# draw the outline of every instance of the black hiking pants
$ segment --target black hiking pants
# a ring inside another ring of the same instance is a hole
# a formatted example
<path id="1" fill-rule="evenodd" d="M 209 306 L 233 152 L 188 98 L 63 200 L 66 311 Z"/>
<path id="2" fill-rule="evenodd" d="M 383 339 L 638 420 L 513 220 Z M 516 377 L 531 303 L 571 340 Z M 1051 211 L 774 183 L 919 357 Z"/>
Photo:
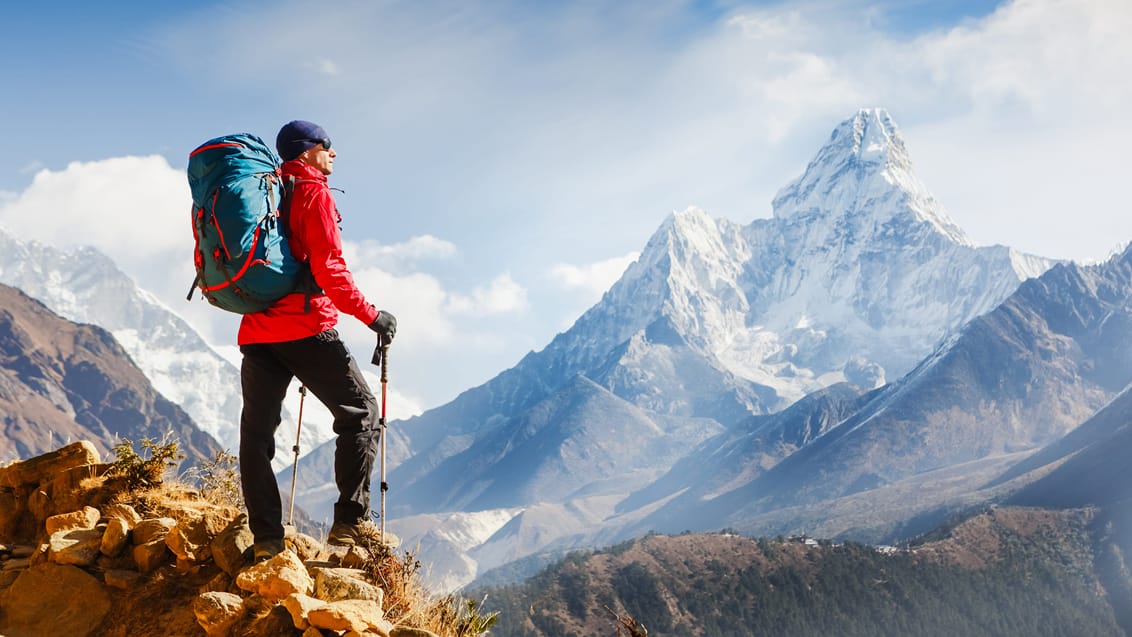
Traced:
<path id="1" fill-rule="evenodd" d="M 281 496 L 271 463 L 275 453 L 274 434 L 281 422 L 282 403 L 292 378 L 297 378 L 327 407 L 334 417 L 333 430 L 337 435 L 334 468 L 339 497 L 334 506 L 334 522 L 354 523 L 369 517 L 371 475 L 380 437 L 377 403 L 358 366 L 334 329 L 296 341 L 242 345 L 241 376 L 243 398 L 239 453 L 242 487 L 251 529 L 257 542 L 284 538 Z"/>

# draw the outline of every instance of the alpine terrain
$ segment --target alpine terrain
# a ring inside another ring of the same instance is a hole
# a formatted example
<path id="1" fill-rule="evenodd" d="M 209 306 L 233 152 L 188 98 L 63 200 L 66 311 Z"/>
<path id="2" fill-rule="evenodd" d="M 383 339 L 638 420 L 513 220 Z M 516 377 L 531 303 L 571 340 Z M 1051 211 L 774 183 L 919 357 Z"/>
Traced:
<path id="1" fill-rule="evenodd" d="M 23 241 L 0 229 L 0 282 L 18 288 L 47 305 L 52 311 L 74 322 L 95 324 L 111 332 L 161 393 L 184 409 L 197 425 L 234 453 L 238 448 L 238 429 L 241 406 L 239 370 L 207 345 L 194 329 L 151 294 L 140 288 L 104 254 L 89 246 L 64 250 L 33 241 Z M 333 436 L 328 423 L 318 423 L 309 419 L 303 428 L 304 439 L 301 448 L 309 452 Z M 293 441 L 280 436 L 277 445 L 276 466 L 282 468 L 291 462 Z M 35 449 L 39 454 L 49 449 Z"/>
<path id="2" fill-rule="evenodd" d="M 214 458 L 220 449 L 213 437 L 199 430 L 181 408 L 161 395 L 108 331 L 92 325 L 77 325 L 51 312 L 43 304 L 12 287 L 0 285 L 0 415 L 0 464 L 36 455 L 45 449 L 51 451 L 64 444 L 88 439 L 100 454 L 107 456 L 121 437 L 136 442 L 144 438 L 160 441 L 171 434 L 192 465 Z"/>
<path id="3" fill-rule="evenodd" d="M 736 429 L 701 446 L 661 480 L 621 504 L 622 508 L 647 506 L 647 501 L 664 503 L 635 527 L 673 531 L 692 518 L 705 528 L 728 526 L 765 535 L 802 530 L 825 537 L 847 536 L 875 542 L 892 540 L 939 524 L 961 509 L 1005 498 L 1064 461 L 1059 473 L 1077 478 L 1038 488 L 1034 501 L 1055 505 L 1054 490 L 1076 493 L 1061 499 L 1068 505 L 1111 503 L 1121 498 L 1115 456 L 1128 447 L 1122 428 L 1128 414 L 1126 393 L 1117 395 L 1132 381 L 1132 253 L 1131 249 L 1101 265 L 1059 264 L 1039 278 L 1027 281 L 996 309 L 971 321 L 902 379 L 864 395 L 837 396 L 830 389 L 773 418 L 752 419 L 744 430 Z M 699 479 L 675 488 L 682 467 L 712 467 L 692 474 Z M 792 453 L 779 455 L 780 462 L 767 462 L 768 449 L 780 448 L 783 440 L 796 445 Z"/>
<path id="4" fill-rule="evenodd" d="M 546 549 L 601 544 L 619 538 L 684 488 L 711 484 L 712 495 L 733 490 L 813 442 L 876 395 L 867 393 L 907 374 L 965 324 L 995 308 L 1025 280 L 1045 272 L 1053 262 L 1004 247 L 975 247 L 916 177 L 902 137 L 886 110 L 866 109 L 839 125 L 800 177 L 782 189 L 773 201 L 773 216 L 742 225 L 691 208 L 668 216 L 635 261 L 597 304 L 544 349 L 443 406 L 394 425 L 408 440 L 411 456 L 391 471 L 390 513 L 402 536 L 465 558 L 435 568 L 448 585 L 469 580 L 476 573 Z M 728 439 L 757 451 L 724 468 L 731 476 L 705 476 L 715 466 L 698 463 L 695 471 L 670 474 L 660 487 L 648 487 L 702 443 L 720 449 Z M 434 523 L 443 516 L 478 513 L 484 521 L 474 532 L 448 538 Z M 781 423 L 776 434 L 751 444 L 741 441 L 756 425 L 774 429 L 767 419 Z M 700 529 L 701 521 L 676 515 L 664 521 Z M 856 489 L 877 485 L 885 479 L 864 475 Z M 906 474 L 932 466 L 926 462 L 908 467 Z"/>

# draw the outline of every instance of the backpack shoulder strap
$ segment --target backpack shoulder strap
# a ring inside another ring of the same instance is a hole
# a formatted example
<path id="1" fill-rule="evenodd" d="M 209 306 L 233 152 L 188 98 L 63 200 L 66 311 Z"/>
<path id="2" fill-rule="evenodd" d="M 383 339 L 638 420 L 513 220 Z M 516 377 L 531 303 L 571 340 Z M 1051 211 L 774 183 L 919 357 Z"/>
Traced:
<path id="1" fill-rule="evenodd" d="M 282 199 L 279 210 L 284 237 L 290 241 L 291 235 L 290 215 L 292 198 L 296 185 L 303 183 L 319 183 L 314 179 L 300 179 L 290 175 L 282 176 Z M 295 291 L 305 293 L 304 313 L 310 313 L 312 296 L 318 295 L 323 293 L 322 289 L 315 281 L 308 262 L 303 262 L 300 272 L 297 286 Z"/>
<path id="2" fill-rule="evenodd" d="M 291 235 L 290 217 L 292 196 L 297 185 L 303 183 L 318 183 L 318 180 L 310 179 L 299 179 L 292 175 L 285 175 L 281 177 L 282 189 L 282 199 L 280 203 L 279 210 L 284 236 L 289 239 Z"/>

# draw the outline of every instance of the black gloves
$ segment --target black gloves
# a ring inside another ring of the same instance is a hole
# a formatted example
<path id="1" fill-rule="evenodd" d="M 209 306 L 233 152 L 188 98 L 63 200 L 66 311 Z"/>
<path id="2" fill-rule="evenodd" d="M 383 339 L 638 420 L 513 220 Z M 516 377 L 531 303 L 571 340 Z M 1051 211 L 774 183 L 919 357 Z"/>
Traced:
<path id="1" fill-rule="evenodd" d="M 370 323 L 368 327 L 379 335 L 383 339 L 386 344 L 390 343 L 393 339 L 395 335 L 397 323 L 396 318 L 390 313 L 386 311 L 380 311 L 374 321 Z"/>
<path id="2" fill-rule="evenodd" d="M 390 313 L 386 311 L 379 311 L 377 318 L 367 326 L 377 334 L 377 344 L 371 361 L 372 364 L 380 366 L 384 348 L 389 346 L 395 335 L 397 322 L 395 317 Z"/>

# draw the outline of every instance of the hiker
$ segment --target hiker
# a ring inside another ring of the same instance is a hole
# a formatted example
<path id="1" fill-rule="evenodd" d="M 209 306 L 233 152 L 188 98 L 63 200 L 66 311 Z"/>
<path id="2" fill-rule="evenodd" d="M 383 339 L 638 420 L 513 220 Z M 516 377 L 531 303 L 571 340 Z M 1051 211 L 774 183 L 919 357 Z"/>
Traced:
<path id="1" fill-rule="evenodd" d="M 296 119 L 283 126 L 275 139 L 284 178 L 295 178 L 289 206 L 280 211 L 289 230 L 290 249 L 294 257 L 308 266 L 314 282 L 284 297 L 266 310 L 243 315 L 237 339 L 243 356 L 241 375 L 243 397 L 239 455 L 243 492 L 254 542 L 254 558 L 258 563 L 284 550 L 281 497 L 271 464 L 275 451 L 274 433 L 281 422 L 282 402 L 292 378 L 296 377 L 331 411 L 336 441 L 334 472 L 339 493 L 327 542 L 341 546 L 354 545 L 369 517 L 371 472 L 380 440 L 377 401 L 335 328 L 340 311 L 353 316 L 377 333 L 379 348 L 393 340 L 397 321 L 391 313 L 377 310 L 359 290 L 343 258 L 339 224 L 341 218 L 327 183 L 336 155 L 325 129 L 313 123 Z"/>

